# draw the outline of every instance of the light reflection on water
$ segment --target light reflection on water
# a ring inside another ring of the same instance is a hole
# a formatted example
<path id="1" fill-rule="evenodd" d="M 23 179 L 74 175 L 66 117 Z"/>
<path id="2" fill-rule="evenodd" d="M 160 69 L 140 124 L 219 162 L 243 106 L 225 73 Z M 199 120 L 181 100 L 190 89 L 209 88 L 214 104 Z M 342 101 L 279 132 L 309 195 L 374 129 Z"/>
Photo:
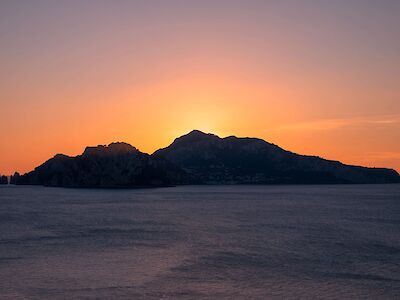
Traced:
<path id="1" fill-rule="evenodd" d="M 331 186 L 193 186 L 171 188 L 132 190 L 103 190 L 0 186 L 0 299 L 93 299 L 97 298 L 140 299 L 323 299 L 353 298 L 394 299 L 400 294 L 400 185 L 335 185 Z"/>

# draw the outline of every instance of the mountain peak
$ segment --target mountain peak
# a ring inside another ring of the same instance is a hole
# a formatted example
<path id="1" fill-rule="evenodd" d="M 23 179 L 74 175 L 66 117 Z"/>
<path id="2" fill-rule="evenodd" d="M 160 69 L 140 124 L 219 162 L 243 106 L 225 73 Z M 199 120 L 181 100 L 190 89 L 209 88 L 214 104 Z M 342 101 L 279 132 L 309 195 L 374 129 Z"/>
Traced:
<path id="1" fill-rule="evenodd" d="M 220 138 L 216 135 L 211 133 L 206 133 L 196 129 L 194 129 L 187 134 L 180 137 L 178 138 L 189 138 L 187 137 L 194 138 L 211 138 L 209 137 L 216 138 L 214 137 Z"/>
<path id="2" fill-rule="evenodd" d="M 127 143 L 121 142 L 114 142 L 107 145 L 100 145 L 92 147 L 88 147 L 84 150 L 83 155 L 98 155 L 96 156 L 112 155 L 131 154 L 139 152 L 136 148 L 131 145 Z"/>
<path id="3" fill-rule="evenodd" d="M 213 140 L 220 139 L 218 136 L 210 133 L 205 133 L 199 130 L 192 130 L 192 131 L 175 139 L 173 143 L 174 144 L 183 144 L 196 142 L 203 141 Z"/>
<path id="4" fill-rule="evenodd" d="M 133 146 L 127 143 L 123 142 L 113 142 L 108 145 L 108 149 L 113 152 L 136 152 L 139 150 Z"/>
<path id="5" fill-rule="evenodd" d="M 191 131 L 187 134 L 183 136 L 204 136 L 211 135 L 213 134 L 203 132 L 199 130 L 195 129 Z"/>

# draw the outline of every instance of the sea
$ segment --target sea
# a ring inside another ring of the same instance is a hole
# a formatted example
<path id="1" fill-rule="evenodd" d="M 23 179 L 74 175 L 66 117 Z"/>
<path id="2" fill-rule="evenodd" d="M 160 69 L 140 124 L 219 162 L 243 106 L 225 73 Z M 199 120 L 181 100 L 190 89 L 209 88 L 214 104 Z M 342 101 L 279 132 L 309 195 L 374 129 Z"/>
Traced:
<path id="1" fill-rule="evenodd" d="M 0 299 L 231 299 L 400 299 L 400 184 L 382 185 L 288 185 L 186 186 L 146 189 L 73 189 L 30 186 L 0 186 Z"/>

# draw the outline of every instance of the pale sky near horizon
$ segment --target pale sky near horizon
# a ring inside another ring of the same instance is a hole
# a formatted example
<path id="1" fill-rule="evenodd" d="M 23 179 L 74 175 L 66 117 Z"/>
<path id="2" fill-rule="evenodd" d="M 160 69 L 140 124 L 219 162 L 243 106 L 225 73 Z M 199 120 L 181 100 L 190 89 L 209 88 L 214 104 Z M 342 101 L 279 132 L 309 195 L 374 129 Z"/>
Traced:
<path id="1" fill-rule="evenodd" d="M 0 142 L 0 174 L 29 171 L 57 153 L 79 155 L 87 145 L 107 144 L 113 141 L 125 141 L 148 153 L 171 143 L 175 137 L 196 129 L 222 136 L 234 135 L 259 137 L 297 153 L 315 155 L 352 164 L 400 169 L 400 1 L 313 1 L 309 0 L 287 1 L 226 0 L 200 1 L 155 0 L 131 1 L 42 1 L 0 0 L 0 118 L 2 126 Z"/>

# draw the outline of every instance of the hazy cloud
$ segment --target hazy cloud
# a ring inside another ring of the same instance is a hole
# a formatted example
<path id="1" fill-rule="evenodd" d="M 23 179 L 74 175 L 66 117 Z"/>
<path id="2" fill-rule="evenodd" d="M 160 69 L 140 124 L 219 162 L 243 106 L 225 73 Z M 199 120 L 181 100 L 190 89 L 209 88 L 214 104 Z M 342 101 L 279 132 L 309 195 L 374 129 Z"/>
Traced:
<path id="1" fill-rule="evenodd" d="M 346 118 L 325 119 L 312 121 L 302 122 L 290 124 L 278 127 L 277 130 L 333 130 L 341 128 L 350 127 L 360 126 L 375 125 L 382 125 L 386 126 L 393 125 L 400 125 L 400 115 L 384 115 L 382 116 L 356 117 Z"/>

